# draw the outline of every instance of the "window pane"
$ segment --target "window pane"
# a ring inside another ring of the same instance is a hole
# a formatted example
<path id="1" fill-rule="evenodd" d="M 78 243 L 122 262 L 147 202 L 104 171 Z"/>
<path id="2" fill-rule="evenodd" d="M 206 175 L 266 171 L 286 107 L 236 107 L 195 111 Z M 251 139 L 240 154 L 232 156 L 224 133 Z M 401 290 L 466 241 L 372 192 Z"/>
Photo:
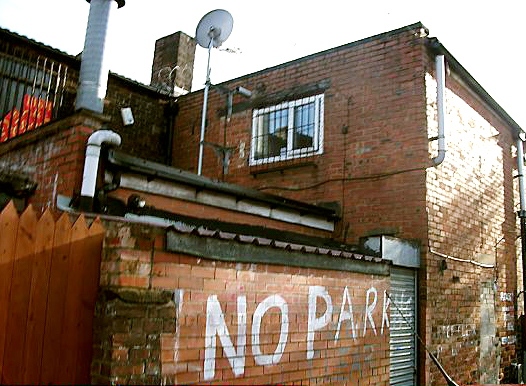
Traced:
<path id="1" fill-rule="evenodd" d="M 250 161 L 251 165 L 269 162 L 276 162 L 323 153 L 323 111 L 324 96 L 321 94 L 292 101 L 287 101 L 280 104 L 259 109 L 253 111 L 252 149 Z"/>
<path id="2" fill-rule="evenodd" d="M 315 104 L 313 102 L 296 107 L 294 113 L 294 122 L 293 149 L 309 148 L 313 146 L 315 127 Z"/>
<path id="3" fill-rule="evenodd" d="M 255 117 L 254 120 L 255 131 L 254 132 L 254 144 L 255 148 L 254 153 L 254 159 L 262 159 L 266 157 L 265 155 L 268 151 L 268 142 L 265 140 L 268 135 L 268 115 L 262 114 Z"/>
<path id="4" fill-rule="evenodd" d="M 254 157 L 256 159 L 261 159 L 278 156 L 284 151 L 286 151 L 287 143 L 287 135 L 288 113 L 288 109 L 281 109 L 279 110 L 271 111 L 258 116 L 257 123 L 256 151 Z"/>
<path id="5" fill-rule="evenodd" d="M 269 118 L 271 123 L 271 127 L 270 134 L 268 138 L 269 142 L 269 150 L 268 157 L 279 156 L 284 150 L 286 153 L 287 143 L 288 119 L 288 109 L 281 109 L 273 112 L 269 113 Z"/>

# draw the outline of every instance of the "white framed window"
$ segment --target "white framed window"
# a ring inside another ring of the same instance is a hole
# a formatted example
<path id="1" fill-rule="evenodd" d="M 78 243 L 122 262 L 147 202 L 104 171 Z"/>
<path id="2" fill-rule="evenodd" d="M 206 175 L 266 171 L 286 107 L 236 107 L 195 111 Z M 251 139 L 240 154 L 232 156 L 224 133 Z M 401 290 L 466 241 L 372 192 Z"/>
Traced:
<path id="1" fill-rule="evenodd" d="M 284 102 L 273 106 L 253 110 L 251 149 L 250 156 L 250 165 L 257 165 L 315 155 L 323 153 L 323 137 L 324 95 L 320 94 L 296 100 Z"/>

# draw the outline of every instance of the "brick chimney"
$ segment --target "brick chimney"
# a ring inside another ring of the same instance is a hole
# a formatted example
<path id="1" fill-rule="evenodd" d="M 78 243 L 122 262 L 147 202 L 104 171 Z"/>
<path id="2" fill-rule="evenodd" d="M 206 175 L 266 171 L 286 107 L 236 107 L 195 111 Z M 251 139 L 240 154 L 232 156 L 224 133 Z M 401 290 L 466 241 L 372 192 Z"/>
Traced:
<path id="1" fill-rule="evenodd" d="M 195 39 L 180 31 L 157 40 L 155 44 L 155 50 L 152 67 L 151 80 L 150 85 L 157 88 L 161 91 L 170 92 L 174 95 L 180 95 L 185 93 L 191 91 L 195 55 L 196 43 Z"/>

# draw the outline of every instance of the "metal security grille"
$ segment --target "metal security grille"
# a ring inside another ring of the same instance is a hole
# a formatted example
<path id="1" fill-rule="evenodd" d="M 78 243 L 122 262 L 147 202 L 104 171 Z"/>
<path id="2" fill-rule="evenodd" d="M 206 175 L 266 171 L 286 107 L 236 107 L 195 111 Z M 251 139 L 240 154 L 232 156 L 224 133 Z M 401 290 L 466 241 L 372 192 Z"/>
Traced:
<path id="1" fill-rule="evenodd" d="M 390 305 L 390 385 L 405 386 L 412 386 L 416 385 L 416 337 L 414 333 L 416 329 L 416 271 L 410 269 L 398 268 L 393 268 L 391 272 L 391 291 L 390 295 L 392 302 Z"/>
<path id="2" fill-rule="evenodd" d="M 253 110 L 253 127 L 251 148 L 250 165 L 256 165 L 287 160 L 315 155 L 323 153 L 323 129 L 324 95 L 320 94 L 259 109 Z"/>
<path id="3" fill-rule="evenodd" d="M 65 93 L 68 76 L 68 67 L 44 57 L 39 57 L 34 61 L 22 60 L 10 55 L 0 54 L 0 142 L 4 142 L 19 135 L 32 130 L 57 118 L 59 111 L 64 105 Z"/>

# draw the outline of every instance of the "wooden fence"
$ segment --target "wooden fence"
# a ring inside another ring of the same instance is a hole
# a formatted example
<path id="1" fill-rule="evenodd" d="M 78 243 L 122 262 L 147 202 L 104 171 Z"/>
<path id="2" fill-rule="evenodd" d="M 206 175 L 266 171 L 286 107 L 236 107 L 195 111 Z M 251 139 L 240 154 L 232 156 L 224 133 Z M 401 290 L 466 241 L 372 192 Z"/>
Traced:
<path id="1" fill-rule="evenodd" d="M 63 214 L 57 221 L 48 210 L 39 219 L 30 205 L 19 217 L 13 203 L 9 203 L 0 214 L 0 384 L 89 384 L 93 334 L 92 330 L 94 310 L 99 281 L 101 252 L 104 229 L 97 219 L 88 227 L 82 214 L 72 225 L 67 214 Z"/>

